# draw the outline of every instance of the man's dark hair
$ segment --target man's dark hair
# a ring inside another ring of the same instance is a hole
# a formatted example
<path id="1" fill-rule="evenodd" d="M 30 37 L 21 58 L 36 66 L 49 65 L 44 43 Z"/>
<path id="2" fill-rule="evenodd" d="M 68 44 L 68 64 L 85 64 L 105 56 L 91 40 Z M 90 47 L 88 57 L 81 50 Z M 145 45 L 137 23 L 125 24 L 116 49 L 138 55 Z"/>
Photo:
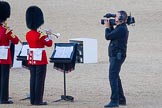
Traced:
<path id="1" fill-rule="evenodd" d="M 122 10 L 117 12 L 120 13 L 120 15 L 119 20 L 122 21 L 126 22 L 128 17 L 128 16 L 126 12 L 127 11 L 125 11 Z"/>

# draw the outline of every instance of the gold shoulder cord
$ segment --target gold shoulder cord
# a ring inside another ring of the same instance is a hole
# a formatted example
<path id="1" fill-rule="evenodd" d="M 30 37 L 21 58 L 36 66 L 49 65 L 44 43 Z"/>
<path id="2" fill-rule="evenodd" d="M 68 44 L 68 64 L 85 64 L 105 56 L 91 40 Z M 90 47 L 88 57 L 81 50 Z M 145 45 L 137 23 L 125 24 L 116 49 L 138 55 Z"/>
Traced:
<path id="1" fill-rule="evenodd" d="M 47 35 L 45 34 L 47 33 L 40 32 L 40 36 L 39 39 Z"/>
<path id="2" fill-rule="evenodd" d="M 12 33 L 11 36 L 13 38 L 17 37 Z"/>
<path id="3" fill-rule="evenodd" d="M 6 33 L 4 34 L 8 34 L 11 30 L 7 25 L 7 23 L 5 21 L 2 26 L 6 29 Z"/>

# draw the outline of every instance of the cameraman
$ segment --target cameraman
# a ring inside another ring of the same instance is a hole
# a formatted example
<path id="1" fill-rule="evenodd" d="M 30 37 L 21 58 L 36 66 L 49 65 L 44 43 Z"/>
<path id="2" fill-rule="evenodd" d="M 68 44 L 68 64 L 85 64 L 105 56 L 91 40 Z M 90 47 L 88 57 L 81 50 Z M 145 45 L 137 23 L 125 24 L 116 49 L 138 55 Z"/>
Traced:
<path id="1" fill-rule="evenodd" d="M 124 61 L 125 61 L 127 48 L 128 33 L 129 33 L 126 23 L 128 17 L 126 12 L 124 11 L 118 11 L 115 17 L 115 22 L 116 26 L 114 29 L 113 25 L 110 25 L 108 17 L 106 20 L 105 18 L 104 24 L 106 28 L 105 31 L 105 36 L 106 40 L 110 40 L 109 46 L 108 48 L 109 60 L 110 64 L 109 69 L 109 79 L 111 90 L 111 102 L 104 106 L 105 108 L 112 107 L 117 107 L 120 105 L 126 105 L 126 98 L 125 98 L 121 82 L 119 74 L 121 69 L 121 67 Z"/>

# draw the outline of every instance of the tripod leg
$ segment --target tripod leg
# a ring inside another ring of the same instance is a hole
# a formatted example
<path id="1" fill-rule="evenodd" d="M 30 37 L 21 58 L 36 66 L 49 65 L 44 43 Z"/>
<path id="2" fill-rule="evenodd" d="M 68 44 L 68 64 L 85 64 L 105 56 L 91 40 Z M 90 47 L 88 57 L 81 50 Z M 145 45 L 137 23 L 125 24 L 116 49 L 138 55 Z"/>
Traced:
<path id="1" fill-rule="evenodd" d="M 65 68 L 65 64 L 63 64 L 64 72 L 64 96 L 66 96 L 66 75 Z"/>
<path id="2" fill-rule="evenodd" d="M 27 94 L 27 97 L 22 99 L 19 100 L 21 101 L 30 99 L 30 94 Z"/>
<path id="3" fill-rule="evenodd" d="M 58 102 L 64 99 L 59 99 L 55 101 L 52 102 Z"/>

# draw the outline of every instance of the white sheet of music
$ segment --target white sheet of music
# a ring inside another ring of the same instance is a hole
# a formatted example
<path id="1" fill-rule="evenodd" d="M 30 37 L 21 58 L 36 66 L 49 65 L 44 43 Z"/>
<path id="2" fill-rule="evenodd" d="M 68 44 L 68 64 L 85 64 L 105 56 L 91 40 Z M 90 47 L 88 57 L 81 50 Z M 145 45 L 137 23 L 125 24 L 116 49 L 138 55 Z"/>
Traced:
<path id="1" fill-rule="evenodd" d="M 8 56 L 8 49 L 0 49 L 0 59 L 2 59 L 6 60 Z"/>
<path id="2" fill-rule="evenodd" d="M 55 58 L 70 58 L 71 54 L 73 50 L 73 46 L 68 47 L 56 46 L 55 50 L 56 50 L 54 57 Z"/>
<path id="3" fill-rule="evenodd" d="M 29 45 L 23 45 L 22 48 L 20 56 L 27 56 L 28 55 Z"/>

